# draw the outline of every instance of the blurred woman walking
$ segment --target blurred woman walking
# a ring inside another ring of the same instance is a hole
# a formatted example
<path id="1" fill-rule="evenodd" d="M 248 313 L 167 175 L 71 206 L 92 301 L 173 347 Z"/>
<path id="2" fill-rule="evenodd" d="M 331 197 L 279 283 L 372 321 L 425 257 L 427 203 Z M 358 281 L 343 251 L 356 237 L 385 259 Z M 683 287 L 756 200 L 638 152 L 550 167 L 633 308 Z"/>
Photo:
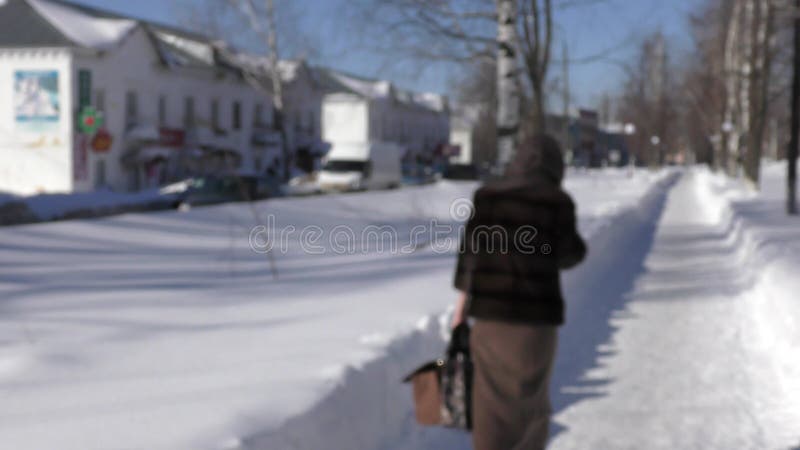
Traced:
<path id="1" fill-rule="evenodd" d="M 473 389 L 473 440 L 475 450 L 538 450 L 546 447 L 551 412 L 549 385 L 557 344 L 557 327 L 563 323 L 565 317 L 559 270 L 575 266 L 585 257 L 586 247 L 576 228 L 575 208 L 572 199 L 561 187 L 564 171 L 563 157 L 558 142 L 546 135 L 535 135 L 523 141 L 502 180 L 487 183 L 475 193 L 473 215 L 467 224 L 458 259 L 454 285 L 461 293 L 454 318 L 454 326 L 471 317 L 475 319 L 470 341 L 475 373 Z"/>

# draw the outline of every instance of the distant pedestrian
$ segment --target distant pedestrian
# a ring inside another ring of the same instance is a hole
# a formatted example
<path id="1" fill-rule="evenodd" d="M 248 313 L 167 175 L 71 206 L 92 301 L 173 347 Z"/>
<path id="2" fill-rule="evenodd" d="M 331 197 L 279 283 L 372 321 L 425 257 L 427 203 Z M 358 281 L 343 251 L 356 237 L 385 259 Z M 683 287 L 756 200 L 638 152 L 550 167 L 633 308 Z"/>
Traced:
<path id="1" fill-rule="evenodd" d="M 585 256 L 586 246 L 576 229 L 574 201 L 560 188 L 564 172 L 563 158 L 558 142 L 546 135 L 537 135 L 523 141 L 503 180 L 488 183 L 475 193 L 473 215 L 466 227 L 455 275 L 455 287 L 462 292 L 454 319 L 454 326 L 468 317 L 476 318 L 470 342 L 475 374 L 473 393 L 473 440 L 475 450 L 538 450 L 546 447 L 551 410 L 549 385 L 557 344 L 557 327 L 564 322 L 564 302 L 561 291 L 559 270 L 577 265 Z"/>

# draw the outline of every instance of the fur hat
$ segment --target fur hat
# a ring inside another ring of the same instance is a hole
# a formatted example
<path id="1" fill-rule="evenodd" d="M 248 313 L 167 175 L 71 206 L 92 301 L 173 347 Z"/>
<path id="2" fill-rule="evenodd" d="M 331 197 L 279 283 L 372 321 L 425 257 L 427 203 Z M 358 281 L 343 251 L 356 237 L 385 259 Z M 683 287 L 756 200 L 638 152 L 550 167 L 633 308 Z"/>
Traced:
<path id="1" fill-rule="evenodd" d="M 512 179 L 516 181 L 528 180 L 543 176 L 555 183 L 560 185 L 564 176 L 565 167 L 560 144 L 552 137 L 546 134 L 536 134 L 523 139 L 518 146 L 516 154 L 506 169 L 505 175 L 507 179 Z"/>

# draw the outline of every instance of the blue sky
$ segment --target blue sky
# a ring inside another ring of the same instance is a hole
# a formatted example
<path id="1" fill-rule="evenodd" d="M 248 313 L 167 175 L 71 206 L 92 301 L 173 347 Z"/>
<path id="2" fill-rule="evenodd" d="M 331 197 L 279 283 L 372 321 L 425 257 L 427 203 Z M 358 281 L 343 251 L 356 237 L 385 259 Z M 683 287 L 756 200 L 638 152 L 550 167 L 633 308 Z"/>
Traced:
<path id="1" fill-rule="evenodd" d="M 660 29 L 667 37 L 673 60 L 678 61 L 685 56 L 690 46 L 687 14 L 700 6 L 704 0 L 598 0 L 580 8 L 572 8 L 557 12 L 557 38 L 567 40 L 571 59 L 580 59 L 600 53 L 607 53 L 606 58 L 588 63 L 575 63 L 570 65 L 570 78 L 577 106 L 595 106 L 604 92 L 614 93 L 620 86 L 623 73 L 612 61 L 630 61 L 636 51 L 638 42 L 649 32 Z M 316 54 L 309 58 L 312 62 L 363 75 L 387 78 L 404 87 L 424 91 L 447 92 L 449 82 L 456 74 L 454 68 L 444 65 L 428 65 L 410 68 L 407 64 L 387 64 L 387 55 L 379 55 L 352 45 L 354 24 L 343 21 L 341 12 L 346 9 L 348 0 L 292 0 L 294 13 L 301 16 L 298 32 L 307 34 L 311 42 L 319 43 Z M 181 14 L 177 3 L 166 0 L 77 0 L 78 2 L 138 17 L 169 23 L 177 23 Z M 551 75 L 559 76 L 562 68 L 554 65 Z M 560 46 L 554 50 L 560 55 Z"/>

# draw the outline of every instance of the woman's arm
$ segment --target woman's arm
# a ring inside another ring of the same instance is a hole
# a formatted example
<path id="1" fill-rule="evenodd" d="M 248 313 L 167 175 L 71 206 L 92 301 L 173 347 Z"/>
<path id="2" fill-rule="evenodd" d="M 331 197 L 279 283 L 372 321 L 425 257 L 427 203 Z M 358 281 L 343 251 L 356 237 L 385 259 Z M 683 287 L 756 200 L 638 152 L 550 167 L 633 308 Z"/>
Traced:
<path id="1" fill-rule="evenodd" d="M 585 258 L 587 251 L 586 244 L 577 231 L 575 206 L 571 199 L 567 199 L 567 202 L 559 208 L 557 223 L 559 240 L 558 245 L 558 254 L 559 258 L 558 263 L 560 269 L 567 269 L 573 267 L 579 263 Z"/>
<path id="2" fill-rule="evenodd" d="M 460 291 L 458 299 L 456 303 L 451 325 L 451 328 L 455 328 L 462 323 L 467 320 L 466 311 L 466 303 L 467 295 L 465 291 Z"/>

